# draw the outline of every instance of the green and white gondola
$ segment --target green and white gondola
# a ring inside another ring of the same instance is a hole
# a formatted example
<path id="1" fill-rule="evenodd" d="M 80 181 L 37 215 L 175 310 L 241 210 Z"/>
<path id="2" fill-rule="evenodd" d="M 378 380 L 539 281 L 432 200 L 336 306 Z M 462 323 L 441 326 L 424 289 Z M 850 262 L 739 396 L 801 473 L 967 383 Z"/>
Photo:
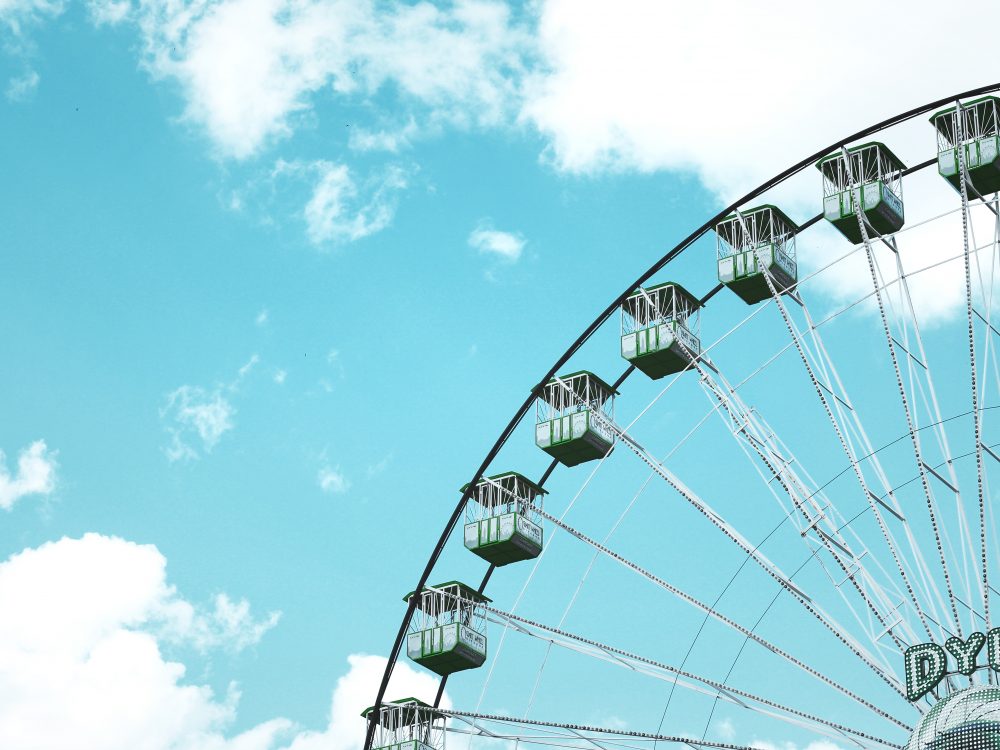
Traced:
<path id="1" fill-rule="evenodd" d="M 638 289 L 625 299 L 621 309 L 621 356 L 650 378 L 655 379 L 684 370 L 701 351 L 697 322 L 697 313 L 701 306 L 700 301 L 680 285 L 673 282 Z"/>
<path id="2" fill-rule="evenodd" d="M 772 297 L 766 274 L 779 294 L 787 292 L 797 283 L 797 269 L 795 253 L 795 235 L 798 231 L 798 226 L 774 205 L 762 205 L 727 217 L 716 225 L 718 272 L 719 281 L 729 288 L 748 304 L 753 304 Z"/>
<path id="3" fill-rule="evenodd" d="M 614 435 L 609 425 L 613 424 L 614 389 L 599 377 L 586 370 L 554 378 L 541 387 L 541 396 L 536 400 L 536 445 L 568 467 L 605 457 L 613 450 Z"/>
<path id="4" fill-rule="evenodd" d="M 464 541 L 466 548 L 490 563 L 499 566 L 537 557 L 541 551 L 543 538 L 542 528 L 536 512 L 540 507 L 545 490 L 519 473 L 511 471 L 481 479 L 476 485 L 466 506 L 466 522 L 464 530 Z M 469 485 L 464 485 L 460 491 L 465 492 Z"/>
<path id="5" fill-rule="evenodd" d="M 986 96 L 962 104 L 962 117 L 958 116 L 958 107 L 946 108 L 934 114 L 930 119 L 936 130 L 938 149 L 938 172 L 958 191 L 961 187 L 961 178 L 959 164 L 959 151 L 961 147 L 969 179 L 975 191 L 984 197 L 1000 191 L 1000 133 L 998 129 L 998 97 Z M 976 197 L 970 189 L 970 198 Z"/>
<path id="6" fill-rule="evenodd" d="M 445 716 L 426 703 L 415 698 L 409 697 L 382 704 L 372 745 L 373 750 L 445 750 Z M 362 711 L 361 716 L 370 721 L 376 707 L 372 706 Z"/>
<path id="7" fill-rule="evenodd" d="M 849 164 L 842 153 L 835 153 L 817 162 L 816 166 L 823 175 L 824 197 L 823 209 L 825 218 L 853 243 L 858 245 L 863 240 L 855 207 L 855 200 L 860 190 L 862 212 L 867 222 L 879 235 L 892 234 L 904 225 L 904 210 L 902 196 L 902 173 L 906 165 L 882 143 L 871 142 L 848 149 Z M 875 234 L 869 229 L 869 237 Z"/>
<path id="8" fill-rule="evenodd" d="M 418 596 L 415 612 L 406 641 L 407 656 L 413 661 L 442 676 L 482 666 L 487 654 L 487 644 L 484 612 L 478 606 L 491 600 L 458 580 L 425 587 L 420 593 L 410 592 L 403 599 L 408 602 L 411 597 Z"/>

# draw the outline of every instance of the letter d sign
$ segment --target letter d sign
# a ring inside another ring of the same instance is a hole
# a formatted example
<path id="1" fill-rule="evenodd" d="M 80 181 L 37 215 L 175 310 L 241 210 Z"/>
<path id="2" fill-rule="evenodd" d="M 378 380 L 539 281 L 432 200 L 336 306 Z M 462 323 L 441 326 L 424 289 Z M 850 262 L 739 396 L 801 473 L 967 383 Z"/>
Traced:
<path id="1" fill-rule="evenodd" d="M 937 686 L 943 678 L 946 672 L 946 655 L 944 649 L 934 643 L 925 643 L 912 646 L 906 650 L 904 655 L 905 663 L 905 675 L 907 699 L 912 702 L 918 700 Z"/>

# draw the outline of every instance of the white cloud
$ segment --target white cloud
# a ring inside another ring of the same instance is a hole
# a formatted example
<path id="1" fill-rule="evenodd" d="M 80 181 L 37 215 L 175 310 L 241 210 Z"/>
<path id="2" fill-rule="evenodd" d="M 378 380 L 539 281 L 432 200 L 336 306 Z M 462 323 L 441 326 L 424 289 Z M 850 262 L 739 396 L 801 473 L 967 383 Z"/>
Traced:
<path id="1" fill-rule="evenodd" d="M 374 699 L 387 661 L 384 657 L 360 654 L 348 656 L 348 670 L 333 687 L 328 724 L 320 731 L 305 730 L 282 718 L 269 719 L 233 736 L 227 733 L 236 722 L 240 693 L 234 682 L 221 697 L 208 686 L 186 680 L 186 666 L 163 655 L 166 647 L 190 646 L 200 650 L 221 648 L 235 652 L 255 644 L 278 621 L 276 612 L 259 621 L 251 616 L 248 604 L 219 593 L 211 610 L 203 610 L 182 598 L 166 578 L 166 560 L 156 547 L 98 534 L 85 534 L 81 539 L 65 538 L 17 554 L 0 563 L 0 662 L 0 747 L 45 750 L 88 748 L 117 750 L 361 750 L 366 724 L 357 714 Z M 387 700 L 410 696 L 432 702 L 439 679 L 399 661 L 390 680 Z M 445 692 L 441 706 L 451 708 L 451 699 Z"/>
<path id="2" fill-rule="evenodd" d="M 125 20 L 131 11 L 131 0 L 87 0 L 87 6 L 92 20 L 96 26 L 109 25 L 115 25 Z"/>
<path id="3" fill-rule="evenodd" d="M 714 724 L 714 728 L 717 735 L 720 739 L 726 742 L 732 741 L 736 735 L 735 727 L 731 719 L 727 717 L 718 721 Z"/>
<path id="4" fill-rule="evenodd" d="M 26 101 L 32 97 L 37 88 L 40 78 L 37 72 L 33 70 L 29 70 L 20 76 L 14 77 L 9 80 L 5 93 L 8 100 L 12 102 L 21 102 Z"/>
<path id="5" fill-rule="evenodd" d="M 412 117 L 402 128 L 373 130 L 363 127 L 355 127 L 350 130 L 349 145 L 351 149 L 362 152 L 377 151 L 396 153 L 409 146 L 419 132 L 419 128 Z"/>
<path id="6" fill-rule="evenodd" d="M 277 384 L 281 385 L 284 384 L 287 378 L 287 372 L 283 369 L 279 369 L 274 372 L 273 377 L 273 381 Z"/>
<path id="7" fill-rule="evenodd" d="M 338 467 L 322 466 L 317 475 L 317 481 L 321 489 L 325 492 L 332 494 L 343 494 L 349 490 L 351 483 Z"/>
<path id="8" fill-rule="evenodd" d="M 392 462 L 393 456 L 391 452 L 376 463 L 368 465 L 366 472 L 366 476 L 371 479 L 384 473 Z"/>
<path id="9" fill-rule="evenodd" d="M 181 386 L 167 395 L 159 413 L 165 429 L 170 436 L 170 443 L 164 450 L 170 462 L 200 458 L 193 443 L 199 442 L 202 451 L 209 454 L 224 434 L 234 429 L 234 418 L 237 411 L 231 400 L 241 392 L 243 382 L 262 359 L 255 352 L 238 370 L 235 378 L 228 383 L 220 384 L 211 389 L 188 385 Z"/>
<path id="10" fill-rule="evenodd" d="M 269 170 L 248 181 L 239 193 L 240 210 L 246 209 L 258 215 L 262 224 L 279 227 L 284 223 L 281 216 L 293 215 L 303 223 L 308 240 L 320 248 L 345 244 L 362 239 L 385 229 L 393 221 L 400 192 L 407 187 L 410 171 L 396 164 L 374 169 L 360 176 L 345 164 L 320 159 L 311 161 L 278 159 Z"/>
<path id="11" fill-rule="evenodd" d="M 56 453 L 49 451 L 44 440 L 38 440 L 19 452 L 16 475 L 11 475 L 6 466 L 5 454 L 0 450 L 0 508 L 9 511 L 18 500 L 29 495 L 48 495 L 54 491 L 56 480 Z"/>
<path id="12" fill-rule="evenodd" d="M 303 210 L 308 237 L 316 246 L 328 243 L 336 244 L 358 240 L 382 230 L 391 222 L 396 209 L 395 193 L 406 187 L 405 174 L 400 168 L 392 168 L 359 187 L 347 166 L 321 160 L 308 164 L 280 162 L 276 171 L 306 172 L 315 175 L 312 194 Z"/>
<path id="13" fill-rule="evenodd" d="M 187 643 L 202 651 L 219 648 L 237 652 L 259 643 L 264 634 L 279 622 L 280 612 L 272 612 L 264 619 L 255 621 L 251 615 L 249 602 L 244 599 L 234 603 L 226 593 L 219 593 L 214 600 L 214 609 L 210 612 L 201 612 L 187 602 L 179 599 L 173 599 L 161 606 L 163 623 L 158 633 L 162 638 L 174 642 Z"/>
<path id="14" fill-rule="evenodd" d="M 111 750 L 267 750 L 292 727 L 284 718 L 265 722 L 229 739 L 224 732 L 234 722 L 239 694 L 234 684 L 220 700 L 208 686 L 185 683 L 185 665 L 165 659 L 160 649 L 167 629 L 175 642 L 237 649 L 256 642 L 274 619 L 255 623 L 244 603 L 217 600 L 215 612 L 201 615 L 166 582 L 166 561 L 155 547 L 89 533 L 80 539 L 64 538 L 15 555 L 0 564 L 0 663 L 0 746 L 55 750 L 77 747 Z M 195 613 L 186 623 L 177 617 L 178 610 Z M 212 622 L 208 644 L 202 622 Z"/>
<path id="15" fill-rule="evenodd" d="M 365 723 L 359 716 L 360 711 L 374 701 L 387 661 L 384 657 L 360 654 L 354 654 L 348 657 L 350 668 L 347 674 L 339 679 L 332 696 L 329 726 L 322 732 L 301 732 L 289 746 L 287 750 L 358 750 L 362 747 L 365 734 Z M 433 703 L 439 679 L 427 673 L 417 672 L 401 660 L 396 664 L 385 697 L 387 701 L 407 697 L 414 697 L 429 703 Z M 441 707 L 447 709 L 453 705 L 446 691 L 442 698 Z"/>
<path id="16" fill-rule="evenodd" d="M 361 100 L 389 86 L 401 100 L 397 110 L 413 109 L 429 123 L 496 124 L 511 107 L 525 37 L 512 30 L 507 6 L 498 2 L 462 0 L 445 9 L 427 3 L 389 6 L 340 0 L 150 0 L 141 4 L 140 26 L 144 35 L 146 67 L 157 77 L 178 80 L 187 99 L 185 118 L 204 129 L 223 154 L 241 159 L 253 154 L 269 143 L 290 134 L 313 110 L 315 94 L 322 90 Z"/>
<path id="17" fill-rule="evenodd" d="M 19 48 L 20 39 L 26 26 L 39 22 L 47 17 L 55 17 L 64 12 L 66 5 L 65 0 L 0 0 L 0 25 L 6 26 L 14 38 L 6 40 L 6 44 L 15 50 Z"/>
<path id="18" fill-rule="evenodd" d="M 818 5 L 787 0 L 771 3 L 766 12 L 752 4 L 715 0 L 679 5 L 640 0 L 546 0 L 540 7 L 538 42 L 544 62 L 525 79 L 522 122 L 538 129 L 549 141 L 545 158 L 558 169 L 573 173 L 683 171 L 691 173 L 726 203 L 828 143 L 932 99 L 993 81 L 992 29 L 1000 19 L 1000 6 L 992 6 L 964 38 L 970 57 L 940 60 L 925 53 L 939 45 L 939 9 L 930 3 L 886 2 L 874 6 L 855 0 L 839 7 L 845 18 L 863 15 L 873 28 L 894 28 L 902 42 L 891 47 L 871 45 L 864 35 L 816 33 L 827 21 Z M 947 269 L 937 281 L 914 281 L 914 298 L 925 322 L 955 314 L 963 298 L 960 266 Z M 935 155 L 933 130 L 924 117 L 885 136 L 891 148 L 910 165 Z M 811 169 L 776 193 L 781 205 L 795 218 L 811 217 L 821 209 L 820 175 Z M 955 195 L 934 174 L 928 185 L 907 184 L 905 195 L 908 221 L 955 206 Z M 954 254 L 962 236 L 951 231 L 906 248 L 909 269 Z M 819 283 L 825 293 L 841 298 L 871 288 L 867 267 L 846 265 Z M 799 247 L 808 271 L 849 247 L 842 239 L 810 232 Z M 906 71 L 906 75 L 871 76 L 873 70 Z"/>
<path id="19" fill-rule="evenodd" d="M 238 369 L 238 381 L 243 379 L 260 361 L 260 356 L 254 353 L 245 364 Z"/>
<path id="20" fill-rule="evenodd" d="M 185 385 L 168 394 L 165 405 L 160 411 L 160 418 L 172 423 L 166 427 L 171 436 L 171 443 L 166 449 L 168 459 L 172 462 L 182 459 L 198 458 L 198 453 L 190 443 L 195 435 L 200 441 L 201 447 L 207 454 L 215 447 L 225 432 L 234 428 L 233 420 L 236 410 L 219 388 L 209 392 L 200 387 Z"/>
<path id="21" fill-rule="evenodd" d="M 546 0 L 539 22 L 539 40 L 546 64 L 529 78 L 523 116 L 551 138 L 553 160 L 563 169 L 580 172 L 601 169 L 688 169 L 696 172 L 711 189 L 732 197 L 828 142 L 934 97 L 991 81 L 988 72 L 970 78 L 969 60 L 940 61 L 929 59 L 925 50 L 936 45 L 938 10 L 932 4 L 889 2 L 872 9 L 861 0 L 848 0 L 844 13 L 873 13 L 865 18 L 882 28 L 896 27 L 907 41 L 888 49 L 874 49 L 863 35 L 816 34 L 825 19 L 818 5 L 780 0 L 763 13 L 752 5 L 713 0 L 676 7 L 646 0 L 592 1 Z M 907 71 L 907 76 L 872 80 L 866 76 L 872 65 Z M 990 51 L 980 47 L 972 52 L 988 70 Z M 831 70 L 825 60 L 838 71 L 816 86 L 818 72 Z M 838 63 L 865 58 L 866 66 L 853 69 Z M 991 33 L 985 28 L 969 32 L 986 40 Z M 815 65 L 790 63 L 805 60 L 817 61 Z M 671 35 L 671 44 L 663 44 L 664 33 Z"/>
<path id="22" fill-rule="evenodd" d="M 269 319 L 269 312 L 267 308 L 263 308 L 257 315 L 255 319 L 255 324 L 258 326 L 262 326 L 266 325 Z"/>
<path id="23" fill-rule="evenodd" d="M 321 124 L 320 102 L 354 105 L 363 122 L 350 122 L 350 145 L 357 150 L 399 151 L 422 135 L 449 127 L 529 127 L 546 139 L 545 160 L 568 173 L 683 171 L 695 176 L 722 201 L 737 196 L 823 144 L 934 97 L 991 81 L 993 36 L 1000 6 L 978 8 L 977 23 L 964 29 L 965 55 L 940 58 L 925 53 L 940 45 L 939 8 L 930 3 L 846 1 L 843 16 L 863 16 L 872 28 L 893 28 L 902 42 L 875 46 L 862 34 L 816 34 L 828 22 L 818 5 L 778 0 L 765 13 L 752 4 L 713 0 L 679 6 L 647 0 L 545 0 L 529 6 L 522 24 L 503 2 L 464 0 L 439 6 L 428 3 L 386 5 L 363 0 L 142 0 L 128 15 L 140 28 L 144 64 L 154 77 L 180 84 L 186 121 L 206 133 L 221 155 L 247 159 L 300 128 Z M 336 160 L 278 161 L 279 168 L 311 182 L 301 213 L 312 243 L 348 242 L 381 230 L 393 219 L 394 197 L 407 181 L 396 169 L 364 181 Z M 929 125 L 922 120 L 892 136 L 892 146 L 909 164 L 925 159 L 934 149 Z M 789 185 L 779 196 L 795 218 L 813 214 L 819 207 L 818 175 L 812 173 Z M 918 293 L 917 305 L 933 319 L 954 314 L 960 299 L 959 274 L 948 271 L 942 293 Z M 0 0 L 0 17 L 8 22 L 62 12 L 63 4 L 38 0 Z M 852 271 L 828 275 L 823 291 L 835 297 L 854 290 L 857 275 Z M 515 241 L 483 243 L 498 258 L 516 259 L 520 251 Z M 826 251 L 822 239 L 801 248 L 808 271 Z M 907 211 L 936 194 L 907 188 Z M 106 15 L 119 17 L 122 0 L 91 0 L 110 4 Z M 390 102 L 385 108 L 372 107 L 376 93 Z M 939 260 L 920 248 L 913 254 Z"/>
<path id="24" fill-rule="evenodd" d="M 493 229 L 488 222 L 481 222 L 470 234 L 468 240 L 469 246 L 475 249 L 480 253 L 499 258 L 506 262 L 513 263 L 519 259 L 526 242 L 519 233 L 512 233 Z"/>

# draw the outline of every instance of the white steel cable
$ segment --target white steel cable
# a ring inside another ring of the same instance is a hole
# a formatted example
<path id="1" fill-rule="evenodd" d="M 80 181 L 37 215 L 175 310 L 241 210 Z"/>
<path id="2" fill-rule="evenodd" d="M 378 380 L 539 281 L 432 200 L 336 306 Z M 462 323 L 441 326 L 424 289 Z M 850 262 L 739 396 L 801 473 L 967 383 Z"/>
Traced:
<path id="1" fill-rule="evenodd" d="M 682 600 L 727 626 L 756 642 L 818 680 L 826 684 L 891 722 L 909 731 L 910 727 L 893 716 L 795 657 L 723 614 L 620 555 L 567 524 L 542 511 L 541 515 L 581 541 L 591 546 Z"/>
<path id="2" fill-rule="evenodd" d="M 915 431 L 908 400 L 886 315 L 885 307 L 879 287 L 879 281 L 874 261 L 874 256 L 861 203 L 862 198 L 860 189 L 854 178 L 850 160 L 844 148 L 844 156 L 855 212 L 864 246 L 884 332 L 890 357 L 893 367 L 916 462 L 921 475 L 921 483 L 923 488 L 949 602 L 951 607 L 954 626 L 960 637 L 962 631 L 950 575 L 942 544 L 933 494 L 925 473 L 921 448 Z"/>
<path id="3" fill-rule="evenodd" d="M 971 260 L 969 250 L 969 206 L 967 186 L 971 183 L 966 164 L 963 131 L 965 113 L 961 102 L 956 102 L 955 118 L 960 190 L 962 209 L 964 264 L 971 386 L 977 477 L 977 489 L 980 521 L 981 569 L 982 595 L 985 621 L 989 624 L 989 587 L 988 578 L 985 505 L 983 475 L 984 470 L 983 463 L 981 416 L 978 408 L 979 398 L 977 383 L 977 373 L 973 310 L 971 271 Z"/>

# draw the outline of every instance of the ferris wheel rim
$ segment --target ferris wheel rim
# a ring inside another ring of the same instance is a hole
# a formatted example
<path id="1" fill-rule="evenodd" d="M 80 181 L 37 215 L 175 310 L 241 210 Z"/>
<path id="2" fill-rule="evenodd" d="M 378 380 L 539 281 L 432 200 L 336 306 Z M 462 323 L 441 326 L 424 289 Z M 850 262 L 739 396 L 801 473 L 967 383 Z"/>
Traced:
<path id="1" fill-rule="evenodd" d="M 841 149 L 852 143 L 954 102 L 1000 91 L 1000 81 L 949 95 L 893 116 L 844 138 L 792 165 L 728 205 L 691 233 L 653 264 L 631 284 L 582 332 L 531 390 L 528 396 L 502 431 L 468 484 L 434 547 L 414 590 L 419 591 L 424 588 L 471 495 L 473 487 L 483 476 L 515 429 L 528 413 L 536 398 L 539 387 L 550 380 L 607 320 L 630 294 L 664 268 L 714 227 L 716 223 L 746 204 L 800 172 L 830 153 Z M 391 649 L 367 723 L 363 750 L 372 750 L 372 743 L 389 681 L 399 656 L 407 628 L 415 610 L 417 597 L 411 597 Z M 479 588 L 480 593 L 485 589 L 496 567 L 491 563 Z M 554 458 L 537 485 L 542 486 L 559 462 Z M 630 364 L 612 387 L 616 389 L 636 368 Z M 434 706 L 439 705 L 447 679 L 445 675 L 441 680 Z M 705 298 L 713 296 L 721 289 L 720 283 Z M 804 225 L 803 229 L 817 221 L 817 217 Z"/>

